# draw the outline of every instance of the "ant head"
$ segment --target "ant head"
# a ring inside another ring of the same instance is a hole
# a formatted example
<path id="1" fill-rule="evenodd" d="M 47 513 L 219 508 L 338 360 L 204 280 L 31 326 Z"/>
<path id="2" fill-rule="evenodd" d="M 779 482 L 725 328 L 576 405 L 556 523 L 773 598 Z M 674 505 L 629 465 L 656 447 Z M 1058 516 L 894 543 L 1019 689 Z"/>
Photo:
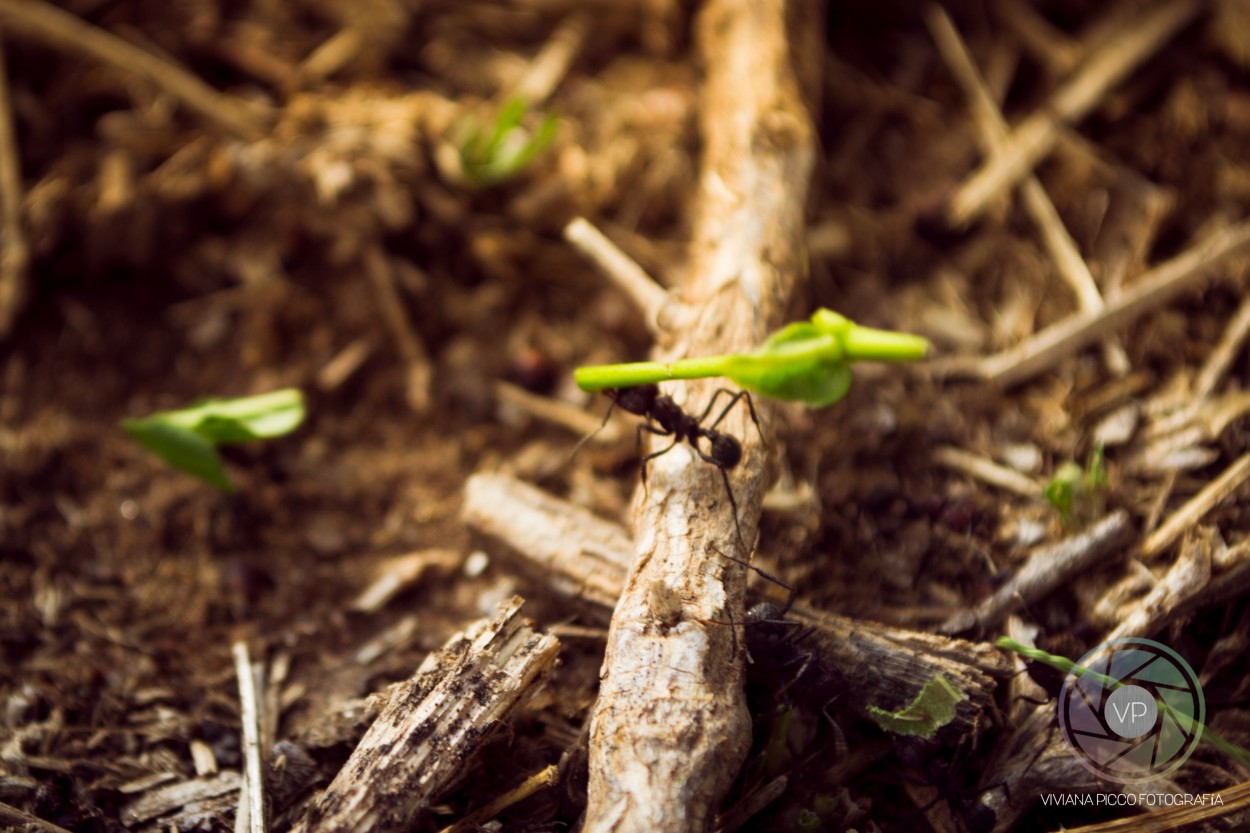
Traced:
<path id="1" fill-rule="evenodd" d="M 603 392 L 612 399 L 614 403 L 626 411 L 638 415 L 647 415 L 652 409 L 659 395 L 658 385 L 653 384 L 647 384 L 638 386 L 618 389 L 610 388 Z"/>
<path id="2" fill-rule="evenodd" d="M 708 431 L 707 434 L 711 440 L 711 447 L 710 456 L 717 466 L 723 469 L 729 469 L 734 467 L 740 462 L 742 455 L 741 443 L 733 436 L 716 432 Z"/>

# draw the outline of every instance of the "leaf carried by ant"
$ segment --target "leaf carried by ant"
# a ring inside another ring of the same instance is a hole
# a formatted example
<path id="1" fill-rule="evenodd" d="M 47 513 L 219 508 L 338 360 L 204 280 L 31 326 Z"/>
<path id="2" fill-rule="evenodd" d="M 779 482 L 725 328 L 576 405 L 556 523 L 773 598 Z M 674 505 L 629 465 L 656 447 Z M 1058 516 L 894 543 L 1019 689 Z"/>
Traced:
<path id="1" fill-rule="evenodd" d="M 578 367 L 574 378 L 581 389 L 591 392 L 650 384 L 672 379 L 729 378 L 745 390 L 778 399 L 801 402 L 812 408 L 830 406 L 845 396 L 851 383 L 850 363 L 863 360 L 886 361 L 915 361 L 927 355 L 928 342 L 920 336 L 859 326 L 836 312 L 821 308 L 806 321 L 792 323 L 773 333 L 756 349 L 747 353 L 680 359 L 672 363 L 648 362 Z"/>
<path id="2" fill-rule="evenodd" d="M 799 322 L 787 326 L 770 336 L 761 347 L 750 353 L 724 357 L 723 375 L 750 391 L 785 401 L 800 401 L 813 408 L 829 406 L 845 396 L 853 379 L 845 355 L 837 338 L 807 322 Z"/>

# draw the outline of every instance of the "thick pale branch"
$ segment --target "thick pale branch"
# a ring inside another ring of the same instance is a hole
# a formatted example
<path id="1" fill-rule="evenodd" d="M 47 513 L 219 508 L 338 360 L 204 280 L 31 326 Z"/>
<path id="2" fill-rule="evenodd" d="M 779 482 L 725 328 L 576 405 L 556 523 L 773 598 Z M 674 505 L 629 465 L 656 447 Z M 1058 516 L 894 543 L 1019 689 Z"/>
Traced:
<path id="1" fill-rule="evenodd" d="M 738 531 L 719 471 L 681 448 L 652 463 L 648 491 L 640 497 L 635 518 L 636 560 L 613 618 L 591 731 L 589 801 L 584 829 L 590 833 L 634 831 L 701 831 L 708 828 L 748 749 L 749 721 L 742 688 L 743 660 L 731 628 L 714 623 L 742 620 L 743 567 L 721 555 L 739 550 Z M 707 71 L 702 122 L 704 145 L 690 281 L 676 291 L 686 303 L 689 319 L 676 329 L 679 337 L 656 357 L 661 359 L 741 351 L 753 347 L 781 323 L 797 277 L 806 273 L 804 208 L 815 149 L 815 132 L 800 90 L 794 61 L 818 67 L 818 3 L 777 1 L 712 0 L 700 14 L 698 43 Z M 717 427 L 742 439 L 745 455 L 731 477 L 743 539 L 754 539 L 766 477 L 761 438 L 740 408 Z M 713 385 L 696 384 L 669 391 L 696 416 L 706 407 Z"/>

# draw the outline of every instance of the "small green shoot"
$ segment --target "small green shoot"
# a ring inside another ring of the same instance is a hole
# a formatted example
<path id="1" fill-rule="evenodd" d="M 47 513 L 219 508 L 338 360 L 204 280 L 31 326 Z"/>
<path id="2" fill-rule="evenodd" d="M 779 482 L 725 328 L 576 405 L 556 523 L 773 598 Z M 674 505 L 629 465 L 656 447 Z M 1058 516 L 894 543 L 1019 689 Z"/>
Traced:
<path id="1" fill-rule="evenodd" d="M 290 433 L 301 424 L 306 414 L 302 394 L 298 389 L 285 389 L 256 396 L 227 400 L 210 400 L 183 410 L 159 412 L 140 419 L 124 419 L 121 425 L 136 441 L 171 465 L 223 491 L 232 492 L 234 488 L 226 473 L 216 446 L 277 437 Z"/>
<path id="2" fill-rule="evenodd" d="M 950 723 L 956 715 L 956 705 L 966 697 L 965 692 L 952 684 L 943 674 L 939 673 L 926 683 L 913 701 L 901 710 L 891 712 L 871 704 L 867 706 L 868 713 L 881 728 L 894 734 L 919 737 L 927 739 L 931 738 L 944 726 Z"/>
<path id="3" fill-rule="evenodd" d="M 799 813 L 795 823 L 795 829 L 800 833 L 812 833 L 821 829 L 822 824 L 822 820 L 819 814 L 811 810 L 803 809 Z"/>
<path id="4" fill-rule="evenodd" d="M 497 113 L 492 123 L 484 127 L 477 120 L 467 119 L 458 130 L 457 143 L 461 170 L 469 181 L 479 186 L 491 186 L 512 178 L 525 169 L 554 139 L 558 122 L 554 115 L 548 114 L 543 115 L 532 133 L 521 124 L 529 108 L 528 101 L 518 96 L 508 100 Z"/>
<path id="5" fill-rule="evenodd" d="M 1029 660 L 1042 663 L 1058 670 L 1066 675 L 1074 673 L 1081 677 L 1088 675 L 1102 687 L 1114 690 L 1124 685 L 1121 681 L 1079 665 L 1065 657 L 1048 653 L 1039 649 L 1030 647 L 1005 636 L 999 638 L 995 644 L 999 647 L 1013 652 Z M 1250 765 L 1250 751 L 1227 741 L 1217 735 L 1204 724 L 1202 728 L 1201 740 L 1239 761 L 1243 765 Z M 1173 712 L 1172 706 L 1163 699 L 1157 699 L 1161 711 Z"/>
<path id="6" fill-rule="evenodd" d="M 648 362 L 582 367 L 575 369 L 575 380 L 581 389 L 589 392 L 651 384 L 666 380 L 726 377 L 751 392 L 782 400 L 802 402 L 813 409 L 830 405 L 845 397 L 851 382 L 849 363 L 856 361 L 916 361 L 927 355 L 929 343 L 920 336 L 859 326 L 838 313 L 821 308 L 808 321 L 793 323 L 772 334 L 758 349 L 748 353 L 682 359 L 672 363 Z"/>
<path id="7" fill-rule="evenodd" d="M 1067 461 L 1060 466 L 1044 490 L 1045 498 L 1059 513 L 1065 523 L 1088 520 L 1100 515 L 1105 507 L 1105 491 L 1107 480 L 1103 447 L 1100 443 L 1094 450 L 1085 468 L 1072 461 Z"/>

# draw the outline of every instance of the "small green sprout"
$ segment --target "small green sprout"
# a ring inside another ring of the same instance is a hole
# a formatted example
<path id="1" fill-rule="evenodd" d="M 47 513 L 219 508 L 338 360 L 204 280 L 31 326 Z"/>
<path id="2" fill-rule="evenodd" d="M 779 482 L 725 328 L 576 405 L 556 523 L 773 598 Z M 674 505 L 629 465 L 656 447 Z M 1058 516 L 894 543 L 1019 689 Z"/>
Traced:
<path id="1" fill-rule="evenodd" d="M 1094 450 L 1085 468 L 1072 461 L 1065 462 L 1057 470 L 1045 488 L 1044 497 L 1060 514 L 1065 523 L 1092 518 L 1101 514 L 1104 508 L 1107 480 L 1103 447 L 1100 443 Z"/>
<path id="2" fill-rule="evenodd" d="M 801 833 L 807 833 L 821 829 L 822 824 L 822 820 L 819 814 L 809 809 L 804 809 L 799 812 L 795 822 L 795 830 Z"/>
<path id="3" fill-rule="evenodd" d="M 891 712 L 871 704 L 867 706 L 868 713 L 881 728 L 891 733 L 928 739 L 933 737 L 939 729 L 951 722 L 956 715 L 957 704 L 965 698 L 966 694 L 951 682 L 943 674 L 939 673 L 926 683 L 913 701 L 898 712 Z"/>
<path id="4" fill-rule="evenodd" d="M 558 123 L 556 117 L 548 113 L 542 116 L 536 128 L 531 132 L 521 125 L 529 106 L 524 97 L 516 96 L 505 103 L 489 126 L 485 128 L 476 120 L 466 119 L 459 128 L 456 143 L 458 147 L 460 168 L 466 178 L 474 184 L 481 186 L 495 185 L 512 178 L 526 168 L 554 139 Z"/>
<path id="5" fill-rule="evenodd" d="M 727 377 L 746 390 L 781 400 L 801 402 L 812 408 L 825 407 L 845 397 L 851 383 L 850 362 L 866 360 L 887 361 L 916 361 L 927 355 L 929 343 L 920 336 L 859 326 L 838 313 L 823 308 L 816 311 L 809 321 L 793 323 L 772 334 L 760 347 L 750 353 L 681 359 L 672 363 L 648 362 L 582 367 L 575 369 L 575 380 L 581 389 L 589 392 L 651 384 L 666 380 Z"/>
<path id="6" fill-rule="evenodd" d="M 1088 677 L 1104 688 L 1115 690 L 1124 685 L 1121 681 L 1086 667 L 1082 666 L 1067 658 L 1027 646 L 1009 637 L 1002 636 L 996 642 L 997 647 L 1014 652 L 1026 659 L 1044 664 L 1056 669 L 1065 674 L 1075 674 L 1079 677 Z M 1223 739 L 1202 723 L 1201 740 L 1230 756 L 1244 765 L 1250 765 L 1250 751 Z M 1174 708 L 1165 700 L 1159 697 L 1156 701 L 1161 711 L 1174 713 Z"/>
<path id="7" fill-rule="evenodd" d="M 231 492 L 234 488 L 226 473 L 216 446 L 277 437 L 290 433 L 301 424 L 306 414 L 302 394 L 298 389 L 285 389 L 256 396 L 227 400 L 209 400 L 186 409 L 156 413 L 140 419 L 125 419 L 120 424 L 136 441 L 174 467 L 192 475 L 221 490 Z"/>

